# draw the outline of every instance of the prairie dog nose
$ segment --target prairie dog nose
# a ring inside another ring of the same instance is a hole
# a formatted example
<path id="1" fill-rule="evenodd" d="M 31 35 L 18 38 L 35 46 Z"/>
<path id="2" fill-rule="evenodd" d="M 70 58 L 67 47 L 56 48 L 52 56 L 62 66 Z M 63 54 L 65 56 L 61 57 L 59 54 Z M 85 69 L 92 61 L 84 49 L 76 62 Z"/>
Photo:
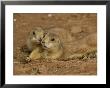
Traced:
<path id="1" fill-rule="evenodd" d="M 41 42 L 42 40 L 40 37 L 39 41 Z"/>

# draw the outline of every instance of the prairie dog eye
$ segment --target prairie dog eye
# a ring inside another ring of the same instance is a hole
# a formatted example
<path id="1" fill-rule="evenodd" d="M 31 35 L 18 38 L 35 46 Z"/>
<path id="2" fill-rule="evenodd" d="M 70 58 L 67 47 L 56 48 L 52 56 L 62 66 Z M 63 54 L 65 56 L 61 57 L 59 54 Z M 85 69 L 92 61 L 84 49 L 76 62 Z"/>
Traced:
<path id="1" fill-rule="evenodd" d="M 51 41 L 54 41 L 56 39 L 52 38 Z"/>
<path id="2" fill-rule="evenodd" d="M 33 35 L 35 35 L 35 32 L 33 30 Z"/>

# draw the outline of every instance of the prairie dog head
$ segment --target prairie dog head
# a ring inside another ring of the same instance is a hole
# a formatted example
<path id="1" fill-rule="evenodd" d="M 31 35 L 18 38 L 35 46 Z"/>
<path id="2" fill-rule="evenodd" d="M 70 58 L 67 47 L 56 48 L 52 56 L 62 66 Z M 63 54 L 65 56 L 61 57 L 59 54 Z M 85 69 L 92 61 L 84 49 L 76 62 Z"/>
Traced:
<path id="1" fill-rule="evenodd" d="M 40 44 L 42 39 L 44 35 L 44 31 L 41 27 L 37 27 L 33 29 L 30 33 L 29 39 L 30 37 L 31 42 L 36 42 L 34 43 Z"/>
<path id="2" fill-rule="evenodd" d="M 57 37 L 56 35 L 51 33 L 47 33 L 47 35 L 46 33 L 44 37 L 41 42 L 41 43 L 44 49 L 50 50 L 49 49 L 51 50 L 54 49 L 59 49 L 61 47 L 61 43 L 59 37 L 58 39 L 58 35 Z"/>

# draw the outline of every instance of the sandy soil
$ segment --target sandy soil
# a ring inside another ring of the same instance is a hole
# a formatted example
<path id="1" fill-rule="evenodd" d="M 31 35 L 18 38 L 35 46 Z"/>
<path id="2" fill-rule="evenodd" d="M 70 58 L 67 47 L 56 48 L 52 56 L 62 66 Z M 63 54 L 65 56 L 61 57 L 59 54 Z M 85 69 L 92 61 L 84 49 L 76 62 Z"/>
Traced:
<path id="1" fill-rule="evenodd" d="M 69 58 L 68 60 L 66 57 L 72 56 L 72 55 L 85 53 L 92 50 L 92 49 L 96 49 L 97 51 L 97 14 L 94 13 L 90 14 L 85 13 L 79 14 L 59 14 L 33 14 L 15 13 L 14 16 L 13 20 L 14 22 L 14 36 L 13 34 L 14 40 L 14 51 L 13 70 L 13 74 L 16 75 L 96 75 L 97 73 L 97 57 L 87 58 L 86 59 L 82 58 L 81 59 L 72 57 L 71 59 Z M 42 59 L 40 60 L 32 61 L 28 63 L 26 63 L 24 59 L 28 56 L 28 53 L 24 52 L 23 50 L 26 46 L 26 41 L 29 33 L 32 29 L 33 28 L 37 26 L 39 26 L 43 28 L 43 29 L 47 29 L 50 31 L 57 33 L 61 39 L 64 47 L 64 52 L 65 54 L 58 60 L 54 61 Z"/>

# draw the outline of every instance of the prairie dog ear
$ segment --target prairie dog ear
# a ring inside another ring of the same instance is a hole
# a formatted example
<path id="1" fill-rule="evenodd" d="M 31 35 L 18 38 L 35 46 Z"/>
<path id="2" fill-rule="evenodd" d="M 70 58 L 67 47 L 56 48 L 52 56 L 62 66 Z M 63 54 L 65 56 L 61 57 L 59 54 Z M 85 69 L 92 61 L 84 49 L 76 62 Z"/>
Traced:
<path id="1" fill-rule="evenodd" d="M 62 42 L 60 40 L 57 36 L 56 40 L 60 43 Z"/>

